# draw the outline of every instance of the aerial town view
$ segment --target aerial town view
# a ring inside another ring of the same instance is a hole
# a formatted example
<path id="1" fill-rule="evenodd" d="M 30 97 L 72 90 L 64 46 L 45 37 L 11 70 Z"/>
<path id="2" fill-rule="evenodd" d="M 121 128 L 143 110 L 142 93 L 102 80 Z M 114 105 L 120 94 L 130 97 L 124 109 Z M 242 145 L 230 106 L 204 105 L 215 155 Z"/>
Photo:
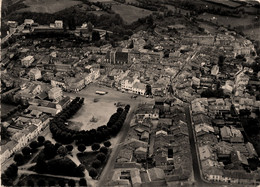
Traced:
<path id="1" fill-rule="evenodd" d="M 194 187 L 237 187 L 260 186 L 260 1 L 256 0 L 1 0 L 1 122 L 1 186 L 54 187 L 176 187 L 181 186 Z"/>

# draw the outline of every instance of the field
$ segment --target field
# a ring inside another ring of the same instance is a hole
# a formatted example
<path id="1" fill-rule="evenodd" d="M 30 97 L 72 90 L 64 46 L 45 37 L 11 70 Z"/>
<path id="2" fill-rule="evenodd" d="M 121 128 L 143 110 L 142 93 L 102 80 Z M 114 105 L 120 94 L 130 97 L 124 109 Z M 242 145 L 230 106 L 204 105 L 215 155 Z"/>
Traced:
<path id="1" fill-rule="evenodd" d="M 151 11 L 136 7 L 129 5 L 122 4 L 118 5 L 114 5 L 113 4 L 112 9 L 117 15 L 118 13 L 127 24 L 131 24 L 132 22 L 136 21 L 140 18 L 146 17 L 152 13 L 152 11 Z"/>
<path id="2" fill-rule="evenodd" d="M 260 42 L 260 27 L 256 28 L 248 29 L 243 30 L 243 33 L 253 39 Z"/>
<path id="3" fill-rule="evenodd" d="M 210 20 L 214 17 L 217 18 L 213 21 L 211 22 L 216 23 L 216 22 L 220 25 L 222 25 L 226 27 L 230 26 L 233 27 L 244 25 L 249 25 L 253 23 L 254 16 L 252 16 L 248 15 L 248 16 L 244 18 L 240 18 L 225 16 L 216 15 L 207 13 L 205 13 L 198 16 L 199 19 L 203 19 L 208 21 L 212 21 Z"/>
<path id="4" fill-rule="evenodd" d="M 19 12 L 30 12 L 47 13 L 51 13 L 51 14 L 62 10 L 78 4 L 80 4 L 83 2 L 71 0 L 25 0 L 24 3 L 26 5 L 30 7 L 19 10 Z"/>

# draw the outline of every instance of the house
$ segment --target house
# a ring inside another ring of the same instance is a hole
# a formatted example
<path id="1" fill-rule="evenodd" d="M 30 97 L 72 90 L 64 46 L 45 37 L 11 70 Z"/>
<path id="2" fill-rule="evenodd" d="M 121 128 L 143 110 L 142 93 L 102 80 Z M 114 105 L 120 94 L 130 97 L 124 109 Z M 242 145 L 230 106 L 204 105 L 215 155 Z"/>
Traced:
<path id="1" fill-rule="evenodd" d="M 61 100 L 62 96 L 63 96 L 63 92 L 61 88 L 59 87 L 55 87 L 51 88 L 48 92 L 48 96 L 50 100 L 51 99 L 57 101 Z"/>
<path id="2" fill-rule="evenodd" d="M 121 81 L 121 89 L 125 91 L 128 91 L 132 92 L 133 90 L 133 85 L 137 82 L 141 82 L 137 79 L 134 79 L 130 77 L 126 77 L 122 80 Z"/>
<path id="3" fill-rule="evenodd" d="M 249 153 L 249 158 L 256 157 L 258 157 L 258 155 L 253 145 L 251 144 L 253 143 L 248 142 L 245 144 L 247 149 Z"/>
<path id="4" fill-rule="evenodd" d="M 243 136 L 240 130 L 239 130 L 232 126 L 230 127 L 225 126 L 220 129 L 220 133 L 222 138 L 222 140 L 231 142 L 242 143 L 244 142 Z"/>
<path id="5" fill-rule="evenodd" d="M 32 80 L 37 80 L 41 78 L 42 78 L 41 72 L 38 68 L 34 68 L 30 70 L 29 73 L 29 78 Z"/>
<path id="6" fill-rule="evenodd" d="M 141 95 L 145 95 L 146 89 L 146 84 L 138 82 L 136 82 L 135 84 L 134 82 L 132 89 L 133 93 L 135 93 Z"/>
<path id="7" fill-rule="evenodd" d="M 67 96 L 63 98 L 56 104 L 56 108 L 61 111 L 63 109 L 67 107 L 70 102 L 70 98 L 71 97 Z"/>
<path id="8" fill-rule="evenodd" d="M 34 59 L 34 57 L 32 56 L 26 56 L 28 57 L 24 57 L 21 61 L 21 64 L 26 67 L 28 67 L 33 63 Z"/>
<path id="9" fill-rule="evenodd" d="M 2 163 L 11 156 L 14 151 L 14 148 L 17 144 L 18 143 L 14 140 L 9 141 L 7 144 L 1 146 L 1 163 Z"/>
<path id="10" fill-rule="evenodd" d="M 219 72 L 219 66 L 218 65 L 214 65 L 211 70 L 211 75 L 217 76 L 217 75 Z"/>
<path id="11" fill-rule="evenodd" d="M 230 143 L 223 141 L 219 142 L 213 147 L 216 149 L 217 156 L 220 158 L 228 157 L 226 158 L 228 158 L 233 150 L 233 148 Z"/>
<path id="12" fill-rule="evenodd" d="M 68 77 L 65 79 L 65 83 L 66 85 L 67 91 L 76 92 L 80 91 L 81 90 L 85 87 L 85 79 L 80 77 L 76 78 L 72 77 Z"/>
<path id="13" fill-rule="evenodd" d="M 141 147 L 137 148 L 134 152 L 135 156 L 136 157 L 138 161 L 146 160 L 147 156 L 147 148 Z"/>
<path id="14" fill-rule="evenodd" d="M 12 28 L 16 28 L 18 26 L 18 22 L 16 21 L 9 21 L 8 20 L 7 25 Z"/>
<path id="15" fill-rule="evenodd" d="M 200 86 L 200 79 L 196 77 L 193 76 L 192 79 L 192 85 L 199 86 Z"/>
<path id="16" fill-rule="evenodd" d="M 25 19 L 24 22 L 25 25 L 32 25 L 34 22 L 34 20 L 30 19 Z"/>
<path id="17" fill-rule="evenodd" d="M 59 20 L 56 20 L 55 23 L 54 23 L 56 28 L 63 28 L 63 21 Z"/>
<path id="18" fill-rule="evenodd" d="M 205 179 L 206 179 L 210 181 L 222 181 L 223 172 L 222 169 L 221 169 L 214 167 L 209 167 L 203 170 L 203 175 L 204 173 Z"/>

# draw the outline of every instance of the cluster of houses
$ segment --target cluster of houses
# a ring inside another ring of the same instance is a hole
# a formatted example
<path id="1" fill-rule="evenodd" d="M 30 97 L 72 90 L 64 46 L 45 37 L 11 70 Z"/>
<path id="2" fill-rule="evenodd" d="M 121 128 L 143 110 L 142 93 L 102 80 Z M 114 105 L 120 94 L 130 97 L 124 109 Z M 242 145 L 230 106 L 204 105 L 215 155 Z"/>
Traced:
<path id="1" fill-rule="evenodd" d="M 231 103 L 231 99 L 198 98 L 192 101 L 191 105 L 192 123 L 196 133 L 197 149 L 200 159 L 200 163 L 203 175 L 206 180 L 240 184 L 257 184 L 260 176 L 259 170 L 253 171 L 248 168 L 250 168 L 248 160 L 254 158 L 258 159 L 258 155 L 252 143 L 245 141 L 243 133 L 244 130 L 235 111 L 235 107 Z M 250 170 L 250 173 L 246 171 Z"/>
<path id="2" fill-rule="evenodd" d="M 140 184 L 150 185 L 165 186 L 168 182 L 172 182 L 182 180 L 187 180 L 190 178 L 192 169 L 190 147 L 187 123 L 180 119 L 173 120 L 170 116 L 172 116 L 174 112 L 179 107 L 173 106 L 171 112 L 165 112 L 167 115 L 162 118 L 158 115 L 162 108 L 152 104 L 140 104 L 135 112 L 135 118 L 133 118 L 130 124 L 130 129 L 125 141 L 121 147 L 115 162 L 115 168 L 111 180 L 107 184 L 107 186 L 120 185 L 128 185 L 131 181 L 134 186 L 134 184 L 142 185 Z M 124 177 L 126 175 L 129 177 Z"/>
<path id="3" fill-rule="evenodd" d="M 53 87 L 49 89 L 45 88 L 38 84 L 28 83 L 21 85 L 21 88 L 13 94 L 14 100 L 19 99 L 23 100 L 27 104 L 30 106 L 18 116 L 13 118 L 7 122 L 3 122 L 3 124 L 11 134 L 10 140 L 5 144 L 1 146 L 1 161 L 2 163 L 14 153 L 20 151 L 24 147 L 30 143 L 34 138 L 38 136 L 41 131 L 46 128 L 51 118 L 57 114 L 69 104 L 71 100 L 69 96 L 63 96 L 63 92 L 61 88 L 57 87 Z"/>

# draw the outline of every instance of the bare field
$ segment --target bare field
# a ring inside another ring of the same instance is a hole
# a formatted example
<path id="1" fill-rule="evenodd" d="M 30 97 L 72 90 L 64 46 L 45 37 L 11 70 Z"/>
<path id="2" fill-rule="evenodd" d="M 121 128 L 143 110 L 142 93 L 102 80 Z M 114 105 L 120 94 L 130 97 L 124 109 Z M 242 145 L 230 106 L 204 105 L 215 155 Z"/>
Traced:
<path id="1" fill-rule="evenodd" d="M 240 18 L 225 16 L 216 15 L 207 13 L 205 13 L 198 16 L 199 19 L 203 19 L 209 21 L 211 21 L 212 18 L 216 18 L 211 22 L 216 23 L 218 23 L 220 25 L 224 25 L 222 26 L 228 27 L 230 25 L 231 27 L 242 26 L 240 25 L 245 25 L 245 22 L 248 26 L 249 25 L 253 23 L 254 16 L 248 15 L 248 16 L 244 18 Z"/>
<path id="2" fill-rule="evenodd" d="M 26 5 L 30 7 L 19 10 L 19 12 L 30 12 L 47 13 L 51 13 L 51 14 L 62 10 L 78 4 L 82 4 L 82 2 L 81 1 L 67 0 L 25 0 L 24 3 Z"/>
<path id="3" fill-rule="evenodd" d="M 140 18 L 142 18 L 148 16 L 153 12 L 151 11 L 136 7 L 129 5 L 121 4 L 119 5 L 114 5 L 113 4 L 112 9 L 117 15 L 118 13 L 127 24 L 131 24 L 132 22 L 136 21 Z"/>
<path id="4" fill-rule="evenodd" d="M 253 39 L 260 42 L 260 27 L 256 28 L 255 28 L 244 30 L 243 29 L 243 33 Z"/>
<path id="5" fill-rule="evenodd" d="M 106 101 L 101 99 L 97 102 L 93 102 L 93 99 L 89 98 L 85 98 L 84 104 L 80 110 L 76 113 L 74 117 L 70 119 L 70 121 L 75 122 L 80 122 L 83 124 L 80 129 L 81 130 L 86 130 L 97 129 L 99 126 L 106 125 L 111 115 L 116 112 L 116 107 L 115 107 L 113 102 Z M 90 121 L 93 116 L 97 119 L 97 122 L 92 122 Z"/>

